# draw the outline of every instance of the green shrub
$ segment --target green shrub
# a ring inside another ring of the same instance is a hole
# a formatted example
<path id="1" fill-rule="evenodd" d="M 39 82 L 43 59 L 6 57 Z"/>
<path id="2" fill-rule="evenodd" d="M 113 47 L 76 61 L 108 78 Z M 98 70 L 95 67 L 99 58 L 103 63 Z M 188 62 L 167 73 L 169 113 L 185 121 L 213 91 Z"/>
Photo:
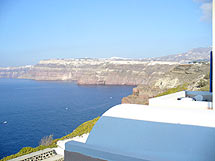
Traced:
<path id="1" fill-rule="evenodd" d="M 18 152 L 21 154 L 27 154 L 33 152 L 33 149 L 35 148 L 29 147 L 25 147 L 23 148 Z"/>

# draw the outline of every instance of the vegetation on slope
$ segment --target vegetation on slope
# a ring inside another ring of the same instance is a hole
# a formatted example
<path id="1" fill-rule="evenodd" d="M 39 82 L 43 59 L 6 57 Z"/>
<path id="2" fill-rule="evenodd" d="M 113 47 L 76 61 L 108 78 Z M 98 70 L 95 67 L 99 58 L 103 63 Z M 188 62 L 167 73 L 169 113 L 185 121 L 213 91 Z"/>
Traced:
<path id="1" fill-rule="evenodd" d="M 167 89 L 166 91 L 157 95 L 156 97 L 162 96 L 174 93 L 181 91 L 187 90 L 188 84 L 182 84 L 184 85 L 180 85 L 174 88 Z"/>
<path id="2" fill-rule="evenodd" d="M 34 152 L 48 148 L 52 148 L 57 147 L 57 142 L 58 140 L 62 140 L 75 137 L 77 136 L 81 136 L 82 135 L 90 132 L 95 124 L 98 120 L 101 117 L 98 117 L 92 120 L 88 120 L 90 121 L 85 122 L 79 126 L 71 133 L 58 139 L 53 140 L 50 144 L 46 145 L 41 145 L 37 147 L 34 148 L 30 147 L 25 147 L 21 149 L 18 153 L 8 156 L 0 160 L 1 161 L 5 161 L 18 157 Z M 50 136 L 46 137 L 45 138 L 50 138 L 51 134 Z M 43 140 L 44 141 L 44 137 L 41 141 Z"/>
<path id="3" fill-rule="evenodd" d="M 209 73 L 206 75 L 201 79 L 197 82 L 197 84 L 196 88 L 200 91 L 209 91 L 210 82 L 210 78 Z M 187 90 L 188 86 L 188 84 L 182 84 L 184 85 L 180 85 L 175 88 L 168 89 L 164 92 L 157 95 L 156 97 L 157 97 L 170 94 L 175 93 L 181 91 Z"/>
<path id="4" fill-rule="evenodd" d="M 71 138 L 78 136 L 80 136 L 84 134 L 90 133 L 90 132 L 95 124 L 99 119 L 101 117 L 98 117 L 92 120 L 88 120 L 90 121 L 85 122 L 79 126 L 71 133 L 67 135 L 62 137 L 63 138 L 57 139 L 54 140 L 54 141 L 63 140 Z"/>
<path id="5" fill-rule="evenodd" d="M 210 82 L 210 78 L 209 73 L 208 74 L 203 77 L 203 78 L 198 81 L 196 86 L 197 90 L 202 91 L 209 91 Z M 184 85 L 180 85 L 175 88 L 168 89 L 164 92 L 160 94 L 157 95 L 156 97 L 157 97 L 169 94 L 175 93 L 180 91 L 187 90 L 188 86 L 188 84 L 182 84 Z"/>

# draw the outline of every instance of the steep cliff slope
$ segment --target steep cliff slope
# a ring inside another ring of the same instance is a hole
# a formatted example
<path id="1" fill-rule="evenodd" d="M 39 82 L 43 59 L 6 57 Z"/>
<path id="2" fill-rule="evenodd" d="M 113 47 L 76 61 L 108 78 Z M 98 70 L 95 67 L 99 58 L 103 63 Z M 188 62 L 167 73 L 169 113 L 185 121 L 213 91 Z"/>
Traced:
<path id="1" fill-rule="evenodd" d="M 189 90 L 208 90 L 209 86 L 209 69 L 210 71 L 209 63 L 199 63 L 197 64 L 181 64 L 177 66 L 176 66 L 171 70 L 158 76 L 151 79 L 150 83 L 146 84 L 140 84 L 135 88 L 133 90 L 133 94 L 129 96 L 122 99 L 122 103 L 144 104 L 148 104 L 148 99 L 156 96 L 163 92 L 167 91 L 168 94 L 168 89 L 170 89 L 175 92 L 188 89 Z"/>
<path id="2" fill-rule="evenodd" d="M 170 62 L 148 61 L 141 60 L 123 59 L 66 59 L 45 60 L 41 61 L 36 65 L 30 67 L 6 68 L 0 68 L 0 78 L 18 78 L 40 80 L 56 80 L 75 81 L 79 84 L 91 84 L 114 85 L 136 85 L 140 84 L 144 82 L 149 82 L 151 78 L 157 75 L 163 74 L 165 72 L 170 70 L 179 64 L 176 62 Z"/>

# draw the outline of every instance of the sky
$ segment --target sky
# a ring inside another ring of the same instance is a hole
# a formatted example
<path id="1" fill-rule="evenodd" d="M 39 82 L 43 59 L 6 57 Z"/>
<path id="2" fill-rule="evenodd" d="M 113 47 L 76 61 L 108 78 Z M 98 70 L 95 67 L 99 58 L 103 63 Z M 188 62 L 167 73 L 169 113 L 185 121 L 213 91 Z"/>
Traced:
<path id="1" fill-rule="evenodd" d="M 11 66 L 32 65 L 43 59 L 60 58 L 82 58 L 86 57 L 93 58 L 123 57 L 130 58 L 142 58 L 162 56 L 181 53 L 185 52 L 193 48 L 202 47 L 210 47 L 212 44 L 211 0 L 0 0 L 0 67 Z"/>

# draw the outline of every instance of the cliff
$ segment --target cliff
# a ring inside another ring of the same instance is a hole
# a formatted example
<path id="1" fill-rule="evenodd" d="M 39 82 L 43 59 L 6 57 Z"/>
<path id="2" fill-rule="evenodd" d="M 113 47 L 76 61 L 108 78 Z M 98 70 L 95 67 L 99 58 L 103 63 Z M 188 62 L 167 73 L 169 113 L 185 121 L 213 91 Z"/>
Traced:
<path id="1" fill-rule="evenodd" d="M 177 85 L 181 84 L 181 80 L 185 79 L 190 82 L 189 77 L 184 76 L 185 70 L 194 74 L 193 79 L 196 75 L 195 72 L 201 71 L 200 67 L 193 68 L 192 65 L 188 65 L 188 62 L 200 62 L 198 61 L 208 62 L 209 58 L 209 53 L 212 48 L 197 48 L 189 51 L 185 53 L 155 58 L 139 59 L 135 59 L 119 58 L 115 57 L 107 59 L 92 59 L 88 58 L 76 59 L 58 59 L 42 60 L 37 64 L 33 66 L 14 67 L 0 68 L 0 78 L 18 78 L 22 79 L 45 80 L 75 81 L 79 84 L 86 85 L 94 84 L 95 85 L 133 85 L 146 84 L 150 86 L 158 86 L 161 88 L 171 88 Z M 179 64 L 187 64 L 183 66 Z M 180 75 L 181 79 L 178 78 Z"/>
<path id="2" fill-rule="evenodd" d="M 124 59 L 114 58 L 109 59 L 60 59 L 44 60 L 40 61 L 37 65 L 33 66 L 16 67 L 0 68 L 0 78 L 20 78 L 24 79 L 45 80 L 75 81 L 79 84 L 84 85 L 96 84 L 97 85 L 139 85 L 133 89 L 133 94 L 127 97 L 123 98 L 122 103 L 130 103 L 147 104 L 148 98 L 153 97 L 162 92 L 170 88 L 175 88 L 185 84 L 189 90 L 197 90 L 200 82 L 201 83 L 205 84 L 205 80 L 201 80 L 209 73 L 209 63 L 205 62 L 188 64 L 181 64 L 177 62 L 173 62 L 161 61 Z"/>
<path id="3" fill-rule="evenodd" d="M 160 76 L 154 77 L 152 78 L 149 84 L 141 84 L 137 86 L 137 87 L 133 89 L 133 94 L 123 98 L 122 103 L 143 104 L 148 104 L 148 99 L 154 97 L 163 93 L 163 92 L 167 93 L 171 93 L 183 90 L 208 90 L 209 88 L 209 74 L 210 68 L 209 63 L 197 63 L 195 64 L 181 64 L 174 67 L 174 68 L 167 72 L 159 75 Z"/>
<path id="4" fill-rule="evenodd" d="M 149 82 L 151 77 L 162 74 L 162 73 L 170 70 L 179 64 L 176 62 L 150 61 L 141 60 L 123 59 L 54 59 L 52 60 L 44 60 L 40 62 L 34 66 L 6 68 L 0 68 L 0 78 L 19 78 L 23 79 L 46 80 L 77 81 L 78 84 L 89 85 L 89 84 L 116 85 L 136 85 L 140 84 L 144 82 Z"/>

